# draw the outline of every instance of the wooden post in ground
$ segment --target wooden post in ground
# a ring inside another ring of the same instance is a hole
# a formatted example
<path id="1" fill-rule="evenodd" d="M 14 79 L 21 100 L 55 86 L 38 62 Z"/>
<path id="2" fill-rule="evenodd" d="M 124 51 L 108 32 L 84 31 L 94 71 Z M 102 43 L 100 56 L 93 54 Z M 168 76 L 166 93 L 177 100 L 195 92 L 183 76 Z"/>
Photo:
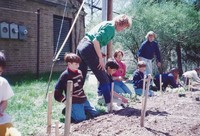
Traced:
<path id="1" fill-rule="evenodd" d="M 143 127 L 144 127 L 144 120 L 146 113 L 146 109 L 147 101 L 149 90 L 150 83 L 150 79 L 148 79 L 147 82 L 146 88 L 144 85 L 143 88 L 144 86 L 143 90 L 145 90 L 144 93 L 144 95 L 142 99 L 142 104 L 141 117 L 140 126 Z"/>
<path id="2" fill-rule="evenodd" d="M 50 92 L 48 95 L 48 106 L 47 119 L 47 134 L 50 135 L 51 133 L 51 124 L 52 110 L 52 100 L 53 92 Z"/>
<path id="3" fill-rule="evenodd" d="M 59 122 L 58 119 L 55 123 L 55 136 L 59 136 Z"/>
<path id="4" fill-rule="evenodd" d="M 72 97 L 73 85 L 73 81 L 69 80 L 67 83 L 67 89 L 66 100 L 66 104 L 65 119 L 65 125 L 64 132 L 64 136 L 69 136 L 70 132 L 71 117 L 71 111 Z"/>
<path id="5" fill-rule="evenodd" d="M 111 87 L 111 97 L 110 108 L 110 112 L 113 112 L 113 95 L 114 91 L 113 93 L 114 89 L 114 82 L 112 82 Z"/>
<path id="6" fill-rule="evenodd" d="M 163 94 L 162 87 L 162 74 L 159 75 L 160 86 L 160 90 L 161 94 Z"/>
<path id="7" fill-rule="evenodd" d="M 189 77 L 188 79 L 188 91 L 192 90 L 191 89 L 191 81 Z"/>
<path id="8" fill-rule="evenodd" d="M 146 88 L 145 89 L 146 79 L 145 80 L 146 76 L 144 75 L 143 83 L 142 96 L 142 97 L 146 94 L 144 93 Z"/>

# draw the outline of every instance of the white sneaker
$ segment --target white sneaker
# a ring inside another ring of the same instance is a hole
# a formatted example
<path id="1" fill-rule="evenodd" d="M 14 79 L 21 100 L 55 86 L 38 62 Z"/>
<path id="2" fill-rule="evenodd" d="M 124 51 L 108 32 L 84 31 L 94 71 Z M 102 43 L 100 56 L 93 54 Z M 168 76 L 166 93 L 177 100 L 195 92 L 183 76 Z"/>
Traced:
<path id="1" fill-rule="evenodd" d="M 123 103 L 121 104 L 123 108 L 125 108 L 129 106 L 129 104 L 127 103 Z"/>
<path id="2" fill-rule="evenodd" d="M 112 108 L 113 111 L 117 111 L 123 109 L 123 107 L 122 106 L 118 106 L 117 103 L 113 103 Z M 107 105 L 107 112 L 110 112 L 111 108 L 110 110 L 111 106 L 109 102 Z"/>

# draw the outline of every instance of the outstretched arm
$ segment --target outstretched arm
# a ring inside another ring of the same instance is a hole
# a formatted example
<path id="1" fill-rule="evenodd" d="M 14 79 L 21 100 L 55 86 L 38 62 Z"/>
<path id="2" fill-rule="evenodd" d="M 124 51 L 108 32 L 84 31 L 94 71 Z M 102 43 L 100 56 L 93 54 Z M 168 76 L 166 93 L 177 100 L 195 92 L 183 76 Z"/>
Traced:
<path id="1" fill-rule="evenodd" d="M 160 51 L 158 45 L 156 45 L 156 50 L 155 51 L 157 62 L 157 66 L 160 67 L 161 67 L 161 60 Z"/>
<path id="2" fill-rule="evenodd" d="M 117 98 L 120 98 L 121 99 L 123 103 L 128 103 L 128 100 L 124 97 L 120 95 L 114 91 L 113 92 L 113 96 Z"/>

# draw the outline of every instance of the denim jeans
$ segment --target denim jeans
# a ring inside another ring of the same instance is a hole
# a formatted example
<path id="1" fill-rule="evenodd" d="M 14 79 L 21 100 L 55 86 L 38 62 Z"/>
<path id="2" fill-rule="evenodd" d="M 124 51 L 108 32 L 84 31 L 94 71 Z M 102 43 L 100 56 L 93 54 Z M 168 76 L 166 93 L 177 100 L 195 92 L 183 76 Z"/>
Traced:
<path id="1" fill-rule="evenodd" d="M 123 94 L 124 92 L 124 94 L 128 93 L 128 94 L 132 95 L 132 93 L 128 87 L 121 81 L 114 81 L 114 91 L 118 93 L 119 94 Z"/>
<path id="2" fill-rule="evenodd" d="M 139 89 L 141 88 L 137 89 L 133 89 L 135 90 L 135 94 L 141 96 L 142 96 L 143 89 Z M 150 96 L 150 97 L 154 95 L 153 91 L 151 90 L 148 91 L 148 96 Z"/>
<path id="3" fill-rule="evenodd" d="M 147 64 L 146 65 L 145 75 L 151 74 L 152 76 L 152 68 L 153 70 L 152 65 L 152 60 L 141 57 L 142 61 L 143 61 Z"/>
<path id="4" fill-rule="evenodd" d="M 78 122 L 82 121 L 86 119 L 86 112 L 90 114 L 91 117 L 94 117 L 98 115 L 99 113 L 100 112 L 96 111 L 96 109 L 92 106 L 88 100 L 87 99 L 84 103 L 80 104 L 72 104 L 72 108 L 71 115 L 72 119 L 74 119 L 74 121 Z"/>
<path id="5" fill-rule="evenodd" d="M 97 68 L 99 64 L 99 59 L 94 48 L 94 46 L 92 42 L 88 41 L 88 40 L 83 38 L 79 44 L 77 48 L 77 55 L 81 58 L 81 62 L 79 68 L 82 71 L 84 83 L 87 73 L 88 67 L 90 67 L 90 68 L 96 77 L 100 84 L 99 85 L 100 90 L 101 90 L 104 97 L 106 103 L 110 103 L 111 96 L 110 93 L 111 88 L 110 87 L 110 83 L 109 79 L 105 70 L 100 70 Z"/>

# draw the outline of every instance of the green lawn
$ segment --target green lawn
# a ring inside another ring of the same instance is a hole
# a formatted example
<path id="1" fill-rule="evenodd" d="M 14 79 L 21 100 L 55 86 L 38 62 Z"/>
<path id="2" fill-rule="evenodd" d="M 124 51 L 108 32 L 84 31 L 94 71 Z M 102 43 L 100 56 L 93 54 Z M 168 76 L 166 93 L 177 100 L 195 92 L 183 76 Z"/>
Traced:
<path id="1" fill-rule="evenodd" d="M 9 101 L 7 112 L 8 113 L 13 116 L 13 123 L 16 128 L 21 132 L 23 136 L 32 135 L 36 135 L 39 130 L 45 126 L 46 126 L 47 120 L 47 99 L 45 99 L 45 95 L 47 87 L 48 75 L 48 74 L 41 75 L 42 78 L 41 78 L 37 80 L 34 79 L 35 77 L 29 74 L 27 75 L 10 76 L 6 77 L 11 84 L 13 90 L 15 94 Z M 84 88 L 89 99 L 93 103 L 96 105 L 96 95 L 97 97 L 96 88 L 97 82 L 96 82 L 92 79 L 88 79 L 86 82 L 85 88 Z M 57 102 L 56 102 L 53 97 L 53 105 L 52 122 L 56 120 L 60 120 L 60 118 L 65 117 L 61 114 L 61 110 L 65 106 Z M 54 90 L 54 87 L 59 75 L 58 73 L 54 74 L 53 75 L 52 80 L 49 91 L 50 92 Z M 102 110 L 102 107 L 97 106 L 98 109 Z M 93 83 L 90 82 L 92 81 Z"/>

